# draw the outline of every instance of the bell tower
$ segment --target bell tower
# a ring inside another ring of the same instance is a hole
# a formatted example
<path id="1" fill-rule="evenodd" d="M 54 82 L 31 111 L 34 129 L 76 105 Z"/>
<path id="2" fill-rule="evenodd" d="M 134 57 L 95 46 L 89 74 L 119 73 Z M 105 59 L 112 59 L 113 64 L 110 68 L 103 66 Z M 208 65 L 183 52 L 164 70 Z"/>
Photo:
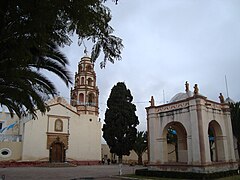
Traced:
<path id="1" fill-rule="evenodd" d="M 71 88 L 71 105 L 77 108 L 77 112 L 80 114 L 89 114 L 98 116 L 99 115 L 98 108 L 98 103 L 99 91 L 97 86 L 96 85 L 96 74 L 94 70 L 94 65 L 91 60 L 91 58 L 86 55 L 82 57 L 78 65 L 78 72 L 75 73 L 75 81 L 74 88 Z"/>

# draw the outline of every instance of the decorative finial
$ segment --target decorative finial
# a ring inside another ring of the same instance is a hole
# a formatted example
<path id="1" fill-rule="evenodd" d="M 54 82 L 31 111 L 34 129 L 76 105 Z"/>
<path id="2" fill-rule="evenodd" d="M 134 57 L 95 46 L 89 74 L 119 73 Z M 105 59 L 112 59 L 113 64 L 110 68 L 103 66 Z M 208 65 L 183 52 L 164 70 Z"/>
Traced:
<path id="1" fill-rule="evenodd" d="M 150 103 L 151 108 L 153 106 L 155 106 L 155 104 L 153 96 L 151 96 L 151 100 L 149 101 Z"/>
<path id="2" fill-rule="evenodd" d="M 220 103 L 224 103 L 224 97 L 221 92 L 219 96 L 220 102 Z"/>
<path id="3" fill-rule="evenodd" d="M 88 56 L 88 52 L 86 47 L 85 46 L 84 52 L 85 56 Z"/>
<path id="4" fill-rule="evenodd" d="M 185 91 L 188 92 L 189 90 L 189 85 L 188 81 L 186 81 L 185 86 Z"/>
<path id="5" fill-rule="evenodd" d="M 199 94 L 199 92 L 198 85 L 196 83 L 194 86 L 194 93 L 195 95 Z"/>

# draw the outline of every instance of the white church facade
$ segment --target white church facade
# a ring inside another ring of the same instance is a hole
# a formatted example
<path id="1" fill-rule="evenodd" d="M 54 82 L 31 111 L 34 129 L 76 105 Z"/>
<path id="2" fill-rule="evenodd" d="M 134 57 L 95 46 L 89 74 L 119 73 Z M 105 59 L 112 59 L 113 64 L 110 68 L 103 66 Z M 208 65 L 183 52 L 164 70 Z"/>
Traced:
<path id="1" fill-rule="evenodd" d="M 189 85 L 186 81 L 186 89 L 184 93 L 179 93 L 173 97 L 169 103 L 157 106 L 155 105 L 153 96 L 150 100 L 151 105 L 146 108 L 147 114 L 147 126 L 149 137 L 149 144 L 148 148 L 149 154 L 149 162 L 148 169 L 150 170 L 187 172 L 206 173 L 210 173 L 222 171 L 234 170 L 238 169 L 238 165 L 236 161 L 234 149 L 232 128 L 228 103 L 224 102 L 222 95 L 219 96 L 221 102 L 216 102 L 209 100 L 204 96 L 199 93 L 197 84 L 195 84 L 193 94 L 189 89 Z M 173 131 L 176 136 L 174 157 L 169 147 L 169 131 Z"/>
<path id="2" fill-rule="evenodd" d="M 101 122 L 99 121 L 98 104 L 98 100 L 99 92 L 96 83 L 96 75 L 94 70 L 94 66 L 89 57 L 84 56 L 78 64 L 78 71 L 75 75 L 75 84 L 70 93 L 71 97 L 70 104 L 62 97 L 58 96 L 46 102 L 50 110 L 44 114 L 37 110 L 38 119 L 34 120 L 30 118 L 19 119 L 15 116 L 14 119 L 7 118 L 10 114 L 2 112 L 0 118 L 0 122 L 2 124 L 0 136 L 1 140 L 0 145 L 0 161 L 35 161 L 58 162 L 62 162 L 71 161 L 80 164 L 98 164 L 101 160 Z"/>

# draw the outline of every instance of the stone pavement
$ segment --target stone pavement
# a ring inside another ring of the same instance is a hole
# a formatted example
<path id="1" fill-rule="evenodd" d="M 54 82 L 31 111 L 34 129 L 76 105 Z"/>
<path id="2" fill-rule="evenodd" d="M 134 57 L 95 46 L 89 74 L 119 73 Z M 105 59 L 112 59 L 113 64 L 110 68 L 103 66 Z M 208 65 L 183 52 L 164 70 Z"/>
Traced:
<path id="1" fill-rule="evenodd" d="M 5 176 L 5 180 L 77 180 L 92 179 L 107 180 L 120 179 L 112 176 L 117 176 L 119 173 L 119 166 L 117 165 L 94 165 L 90 166 L 66 167 L 53 168 L 45 167 L 20 167 L 0 168 L 0 180 L 3 174 Z M 141 166 L 135 166 L 123 165 L 122 172 L 124 174 L 134 174 L 135 170 L 141 168 L 145 168 Z"/>

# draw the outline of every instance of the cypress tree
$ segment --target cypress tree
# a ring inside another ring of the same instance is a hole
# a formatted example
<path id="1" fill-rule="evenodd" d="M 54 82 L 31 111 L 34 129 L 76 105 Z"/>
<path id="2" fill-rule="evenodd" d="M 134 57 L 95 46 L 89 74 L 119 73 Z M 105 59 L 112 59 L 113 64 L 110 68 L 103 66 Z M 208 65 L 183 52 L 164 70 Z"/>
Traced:
<path id="1" fill-rule="evenodd" d="M 132 103 L 133 97 L 130 91 L 123 82 L 118 82 L 112 89 L 109 97 L 107 103 L 107 109 L 105 113 L 105 118 L 103 128 L 103 137 L 106 141 L 110 149 L 110 153 L 115 153 L 119 158 L 119 163 L 122 163 L 122 155 L 129 155 L 132 149 L 136 139 L 137 130 L 136 127 L 139 123 L 138 118 L 135 113 L 137 107 Z"/>

